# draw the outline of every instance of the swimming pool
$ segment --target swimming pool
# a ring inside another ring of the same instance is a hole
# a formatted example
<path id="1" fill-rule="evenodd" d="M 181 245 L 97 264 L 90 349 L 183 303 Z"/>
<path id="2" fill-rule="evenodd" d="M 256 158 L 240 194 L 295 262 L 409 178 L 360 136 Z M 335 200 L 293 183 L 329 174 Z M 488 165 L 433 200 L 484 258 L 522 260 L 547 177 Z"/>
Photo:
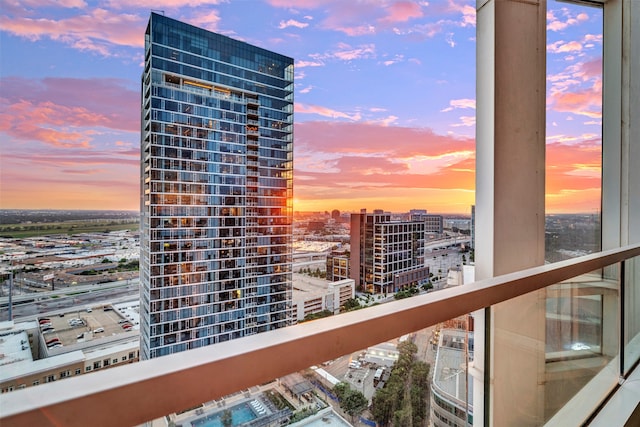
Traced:
<path id="1" fill-rule="evenodd" d="M 228 408 L 231 411 L 233 426 L 237 426 L 257 418 L 257 416 L 247 403 L 244 403 Z M 197 419 L 191 422 L 192 427 L 224 427 L 222 421 L 224 410 L 203 418 Z"/>

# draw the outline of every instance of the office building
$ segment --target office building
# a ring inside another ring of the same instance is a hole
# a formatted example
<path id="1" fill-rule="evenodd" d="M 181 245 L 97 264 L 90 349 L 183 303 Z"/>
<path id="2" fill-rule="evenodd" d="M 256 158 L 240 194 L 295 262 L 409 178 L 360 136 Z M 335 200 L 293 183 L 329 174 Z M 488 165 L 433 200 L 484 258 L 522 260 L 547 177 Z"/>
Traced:
<path id="1" fill-rule="evenodd" d="M 409 219 L 412 221 L 425 221 L 425 232 L 428 233 L 438 234 L 438 235 L 443 233 L 444 223 L 444 219 L 442 215 L 428 214 L 426 210 L 420 210 L 414 209 L 409 211 Z"/>
<path id="2" fill-rule="evenodd" d="M 350 260 L 351 276 L 355 281 L 356 288 L 375 293 L 392 293 L 406 287 L 419 284 L 428 279 L 429 270 L 424 261 L 424 249 L 426 226 L 427 222 L 419 219 L 406 221 L 392 220 L 390 213 L 377 210 L 368 214 L 364 208 L 360 214 L 351 214 L 351 256 Z"/>
<path id="3" fill-rule="evenodd" d="M 350 252 L 344 249 L 332 250 L 327 256 L 326 273 L 326 279 L 329 281 L 337 281 L 346 279 L 350 277 Z"/>
<path id="4" fill-rule="evenodd" d="M 183 23 L 152 12 L 145 35 L 145 66 L 142 78 L 141 202 L 141 356 L 146 359 L 213 344 L 290 325 L 292 320 L 291 293 L 293 82 L 293 59 Z"/>

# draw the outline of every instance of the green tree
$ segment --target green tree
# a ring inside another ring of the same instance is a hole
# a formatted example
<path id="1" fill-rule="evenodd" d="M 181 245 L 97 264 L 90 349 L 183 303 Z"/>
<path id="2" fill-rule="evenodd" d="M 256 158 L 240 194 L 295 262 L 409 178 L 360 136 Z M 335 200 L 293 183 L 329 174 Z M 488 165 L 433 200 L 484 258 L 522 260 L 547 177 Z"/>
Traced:
<path id="1" fill-rule="evenodd" d="M 227 409 L 222 413 L 221 419 L 222 425 L 225 427 L 232 427 L 233 425 L 232 414 L 231 410 Z"/>
<path id="2" fill-rule="evenodd" d="M 350 389 L 349 393 L 345 397 L 340 404 L 342 409 L 354 419 L 355 417 L 360 415 L 366 409 L 368 405 L 368 401 L 364 395 L 359 391 L 355 391 Z"/>
<path id="3" fill-rule="evenodd" d="M 339 382 L 334 386 L 332 390 L 334 394 L 338 397 L 339 400 L 342 400 L 346 395 L 350 389 L 350 387 L 348 383 L 344 382 Z"/>
<path id="4" fill-rule="evenodd" d="M 429 365 L 424 362 L 416 360 L 417 346 L 411 341 L 406 340 L 398 345 L 399 356 L 391 371 L 391 375 L 384 389 L 377 390 L 372 400 L 372 414 L 375 421 L 381 426 L 393 425 L 397 427 L 412 426 L 423 426 L 429 412 L 428 399 L 429 382 L 428 384 Z"/>
<path id="5" fill-rule="evenodd" d="M 361 308 L 361 306 L 359 302 L 356 298 L 351 298 L 347 300 L 346 300 L 343 306 L 345 311 L 355 310 L 356 309 Z"/>
<path id="6" fill-rule="evenodd" d="M 340 407 L 349 415 L 350 415 L 353 421 L 354 417 L 361 414 L 368 406 L 368 401 L 364 395 L 359 391 L 353 390 L 347 382 L 340 382 L 334 386 L 332 391 L 336 394 L 340 403 Z"/>
<path id="7" fill-rule="evenodd" d="M 396 402 L 396 396 L 391 387 L 388 384 L 385 388 L 377 390 L 372 400 L 372 415 L 374 419 L 380 426 L 387 426 L 391 420 L 391 417 L 394 411 L 394 406 Z"/>

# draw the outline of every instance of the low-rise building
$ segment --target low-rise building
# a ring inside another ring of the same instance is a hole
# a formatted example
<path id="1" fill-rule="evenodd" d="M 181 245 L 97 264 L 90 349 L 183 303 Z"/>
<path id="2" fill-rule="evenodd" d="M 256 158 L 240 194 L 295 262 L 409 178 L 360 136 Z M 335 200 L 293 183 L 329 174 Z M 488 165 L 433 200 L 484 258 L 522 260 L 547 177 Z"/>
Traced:
<path id="1" fill-rule="evenodd" d="M 334 314 L 338 314 L 341 308 L 348 299 L 354 298 L 355 294 L 355 289 L 354 280 L 350 279 L 346 279 L 332 282 L 328 282 L 323 279 L 315 278 L 300 274 L 294 273 L 293 278 L 294 289 L 293 296 L 293 307 L 294 315 L 297 321 L 302 321 L 306 316 L 327 310 Z"/>
<path id="2" fill-rule="evenodd" d="M 102 305 L 93 309 L 75 310 L 46 317 L 41 317 L 36 320 L 21 322 L 8 321 L 0 323 L 0 388 L 2 393 L 72 377 L 126 363 L 137 362 L 139 357 L 139 321 L 136 308 L 138 301 L 109 305 Z"/>

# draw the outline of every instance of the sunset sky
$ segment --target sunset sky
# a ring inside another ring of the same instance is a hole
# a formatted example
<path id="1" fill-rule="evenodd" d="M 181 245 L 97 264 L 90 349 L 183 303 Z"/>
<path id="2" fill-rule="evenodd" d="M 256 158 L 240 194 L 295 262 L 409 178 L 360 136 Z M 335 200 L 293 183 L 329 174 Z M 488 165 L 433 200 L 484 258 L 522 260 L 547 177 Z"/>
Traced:
<path id="1" fill-rule="evenodd" d="M 475 0 L 394 1 L 390 0 L 141 0 L 129 2 L 121 0 L 0 0 L 0 207 L 4 209 L 139 209 L 139 162 L 140 76 L 142 72 L 144 33 L 150 10 L 162 10 L 166 15 L 295 58 L 294 209 L 298 211 L 380 209 L 398 212 L 418 207 L 436 213 L 469 213 L 474 200 L 475 135 Z M 600 179 L 602 10 L 549 0 L 547 43 L 547 212 L 594 212 L 599 209 Z"/>

